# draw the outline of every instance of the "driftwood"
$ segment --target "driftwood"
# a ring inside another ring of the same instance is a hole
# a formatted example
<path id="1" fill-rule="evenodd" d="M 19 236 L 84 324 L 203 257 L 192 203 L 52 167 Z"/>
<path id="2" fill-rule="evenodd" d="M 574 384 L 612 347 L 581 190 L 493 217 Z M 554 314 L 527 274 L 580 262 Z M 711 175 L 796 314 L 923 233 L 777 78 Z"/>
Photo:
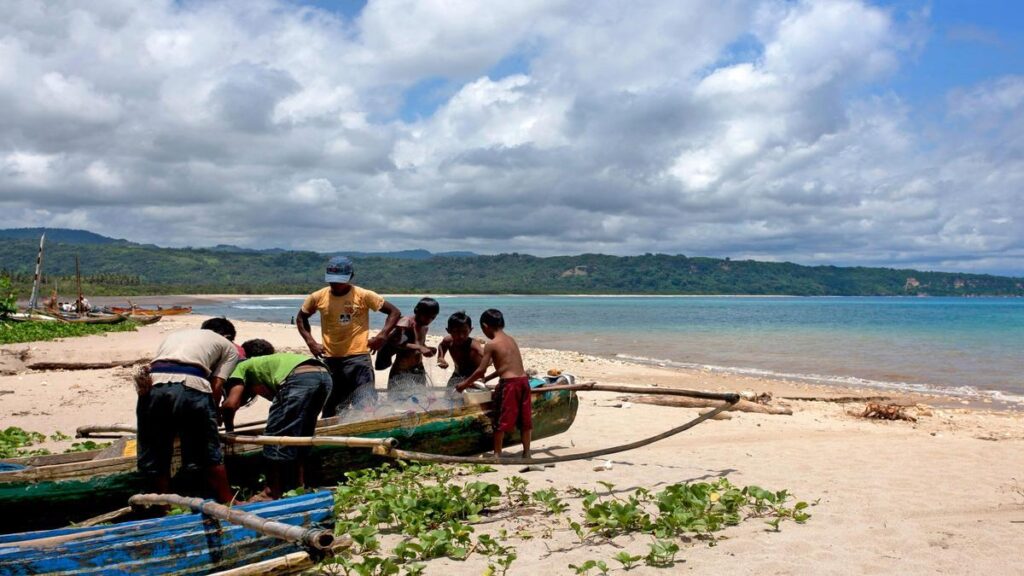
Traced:
<path id="1" fill-rule="evenodd" d="M 704 408 L 718 406 L 718 402 L 695 398 L 679 397 L 668 397 L 656 395 L 635 397 L 634 396 L 620 397 L 619 400 L 664 406 L 688 408 Z M 779 415 L 792 415 L 792 409 L 784 407 L 764 405 L 742 399 L 728 410 L 733 411 Z"/>
<path id="2" fill-rule="evenodd" d="M 47 370 L 64 370 L 68 371 L 83 370 L 91 370 L 115 368 L 130 367 L 150 362 L 150 358 L 138 358 L 140 359 L 108 362 L 38 362 L 27 365 L 28 369 L 40 371 Z"/>
<path id="3" fill-rule="evenodd" d="M 858 415 L 864 418 L 887 420 L 900 420 L 916 422 L 916 418 L 905 413 L 906 406 L 894 404 L 882 404 L 874 402 L 868 402 L 863 412 Z"/>
<path id="4" fill-rule="evenodd" d="M 808 397 L 804 396 L 787 396 L 782 398 L 786 400 L 796 401 L 819 402 L 827 402 L 844 404 L 849 403 L 874 402 L 890 402 L 893 397 L 885 396 L 850 396 L 816 397 L 812 396 Z"/>

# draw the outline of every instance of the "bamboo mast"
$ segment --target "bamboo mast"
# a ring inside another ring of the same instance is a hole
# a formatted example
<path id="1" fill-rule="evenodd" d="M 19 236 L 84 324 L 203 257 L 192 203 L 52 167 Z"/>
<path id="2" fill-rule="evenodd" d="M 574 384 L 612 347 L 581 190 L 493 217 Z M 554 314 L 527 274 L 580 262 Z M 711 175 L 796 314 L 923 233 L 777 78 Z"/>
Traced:
<path id="1" fill-rule="evenodd" d="M 84 313 L 83 295 L 82 291 L 81 282 L 79 255 L 75 254 L 76 276 L 77 294 L 76 307 L 76 312 L 80 313 Z"/>
<path id="2" fill-rule="evenodd" d="M 30 312 L 38 307 L 38 300 L 41 283 L 41 270 L 43 258 L 45 237 L 45 231 L 41 236 L 34 277 L 33 287 L 28 306 Z"/>

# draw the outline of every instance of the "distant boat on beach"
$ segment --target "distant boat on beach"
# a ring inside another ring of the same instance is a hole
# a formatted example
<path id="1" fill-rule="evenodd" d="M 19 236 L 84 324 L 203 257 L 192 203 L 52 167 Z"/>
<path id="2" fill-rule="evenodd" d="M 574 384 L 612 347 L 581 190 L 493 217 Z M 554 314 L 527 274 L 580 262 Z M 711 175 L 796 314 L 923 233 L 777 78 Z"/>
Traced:
<path id="1" fill-rule="evenodd" d="M 158 306 L 154 309 L 133 306 L 128 308 L 122 307 L 111 307 L 110 309 L 114 314 L 118 314 L 130 316 L 163 316 L 187 314 L 192 312 L 192 306 L 174 306 L 169 308 L 165 308 Z"/>

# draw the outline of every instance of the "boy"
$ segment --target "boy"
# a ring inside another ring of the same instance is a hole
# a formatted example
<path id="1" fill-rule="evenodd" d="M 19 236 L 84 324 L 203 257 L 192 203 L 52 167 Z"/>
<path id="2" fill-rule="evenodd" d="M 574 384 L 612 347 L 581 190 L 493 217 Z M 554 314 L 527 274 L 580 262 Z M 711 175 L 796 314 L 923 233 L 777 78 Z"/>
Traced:
<path id="1" fill-rule="evenodd" d="M 522 458 L 530 458 L 530 443 L 532 428 L 532 403 L 529 379 L 524 369 L 520 350 L 515 340 L 504 332 L 505 323 L 502 313 L 495 309 L 488 309 L 481 315 L 480 322 L 482 330 L 490 340 L 484 347 L 484 353 L 480 364 L 463 382 L 456 386 L 456 390 L 461 392 L 475 381 L 483 376 L 488 366 L 493 362 L 495 370 L 492 376 L 497 375 L 500 379 L 493 395 L 497 418 L 497 424 L 494 436 L 494 454 L 500 458 L 505 434 L 512 431 L 518 426 L 521 434 L 523 449 Z"/>
<path id="2" fill-rule="evenodd" d="M 388 385 L 389 399 L 404 399 L 415 394 L 417 388 L 428 386 L 426 372 L 423 363 L 423 357 L 432 357 L 437 352 L 436 348 L 425 346 L 430 323 L 439 315 L 440 307 L 435 299 L 427 297 L 421 299 L 414 308 L 414 314 L 400 319 L 396 328 L 389 337 L 389 347 L 396 351 L 394 361 L 389 374 Z"/>
<path id="3" fill-rule="evenodd" d="M 447 323 L 447 336 L 443 339 L 439 347 L 437 365 L 443 369 L 447 369 L 449 365 L 445 359 L 446 353 L 450 352 L 454 365 L 453 372 L 448 381 L 447 386 L 453 388 L 464 381 L 481 363 L 484 351 L 484 345 L 478 340 L 469 336 L 472 330 L 472 323 L 470 317 L 463 311 L 458 311 L 450 316 Z"/>
<path id="4" fill-rule="evenodd" d="M 248 359 L 239 363 L 226 383 L 227 393 L 222 408 L 226 431 L 232 432 L 235 412 L 253 395 L 258 394 L 272 401 L 264 433 L 268 436 L 313 436 L 318 416 L 331 391 L 332 379 L 329 371 L 320 361 L 305 355 L 290 353 L 276 353 L 271 343 L 261 339 L 255 339 L 242 343 Z M 264 446 L 263 455 L 267 463 L 267 483 L 263 493 L 250 500 L 255 501 L 280 498 L 284 490 L 283 476 L 286 471 L 295 478 L 298 485 L 304 485 L 304 473 L 302 459 L 308 452 L 308 448 L 276 446 Z"/>

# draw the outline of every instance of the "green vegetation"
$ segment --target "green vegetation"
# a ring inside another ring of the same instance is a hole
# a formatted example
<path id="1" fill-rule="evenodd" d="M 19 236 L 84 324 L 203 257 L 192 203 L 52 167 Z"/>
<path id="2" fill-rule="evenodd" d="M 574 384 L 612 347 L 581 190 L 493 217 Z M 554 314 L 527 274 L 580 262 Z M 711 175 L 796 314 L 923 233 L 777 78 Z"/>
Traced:
<path id="1" fill-rule="evenodd" d="M 0 276 L 0 318 L 12 313 L 16 312 L 16 300 L 9 277 L 4 276 Z"/>
<path id="2" fill-rule="evenodd" d="M 50 454 L 50 450 L 39 448 L 29 448 L 39 443 L 44 442 L 47 438 L 43 433 L 28 431 L 13 426 L 0 431 L 0 459 Z M 102 443 L 97 443 L 93 441 L 85 441 L 78 443 L 73 443 L 71 447 L 63 451 L 66 453 L 93 450 L 109 446 L 110 442 Z M 54 441 L 64 441 L 71 437 L 58 431 L 49 437 Z"/>
<path id="3" fill-rule="evenodd" d="M 62 338 L 81 336 L 111 332 L 135 331 L 137 327 L 136 323 L 129 321 L 113 324 L 82 324 L 47 321 L 18 322 L 0 321 L 0 345 L 5 344 L 51 340 Z"/>
<path id="4" fill-rule="evenodd" d="M 986 275 L 926 272 L 880 268 L 817 266 L 657 254 L 623 257 L 594 254 L 542 258 L 513 253 L 490 256 L 437 256 L 417 259 L 373 256 L 355 257 L 358 283 L 381 292 L 397 293 L 640 294 L 861 295 L 1004 295 L 1024 296 L 1024 279 Z M 90 296 L 186 293 L 304 293 L 322 286 L 322 268 L 327 256 L 309 251 L 248 251 L 223 247 L 204 249 L 171 249 L 119 241 L 108 243 L 75 244 L 56 242 L 46 244 L 44 295 L 55 289 L 69 295 L 74 285 L 74 255 L 80 255 L 84 292 Z M 12 239 L 0 241 L 0 269 L 12 277 L 17 293 L 23 297 L 29 293 L 38 245 L 38 240 Z"/>
<path id="5" fill-rule="evenodd" d="M 486 516 L 510 514 L 523 507 L 540 507 L 544 518 L 531 523 L 531 528 L 549 536 L 553 530 L 567 527 L 577 535 L 580 547 L 607 543 L 622 535 L 645 534 L 652 536 L 645 555 L 622 550 L 610 559 L 590 559 L 567 567 L 577 574 L 607 573 L 612 560 L 628 571 L 637 566 L 671 567 L 680 552 L 680 541 L 689 542 L 692 536 L 713 546 L 718 539 L 712 534 L 749 518 L 763 518 L 776 532 L 784 519 L 802 523 L 809 519 L 804 501 L 789 505 L 792 498 L 787 491 L 771 492 L 755 486 L 740 488 L 723 478 L 711 483 L 674 484 L 657 493 L 641 488 L 623 496 L 617 495 L 612 484 L 602 482 L 604 493 L 572 487 L 567 493 L 582 504 L 582 515 L 577 522 L 558 489 L 550 488 L 531 492 L 525 478 L 510 476 L 503 491 L 498 485 L 468 477 L 494 469 L 482 466 L 401 465 L 351 472 L 336 493 L 336 533 L 351 535 L 355 546 L 327 562 L 348 575 L 371 576 L 422 574 L 426 562 L 441 557 L 464 561 L 474 553 L 488 558 L 488 574 L 506 574 L 518 555 L 512 539 L 527 540 L 535 536 L 524 530 L 510 536 L 504 529 L 492 534 L 477 534 L 474 526 Z"/>

